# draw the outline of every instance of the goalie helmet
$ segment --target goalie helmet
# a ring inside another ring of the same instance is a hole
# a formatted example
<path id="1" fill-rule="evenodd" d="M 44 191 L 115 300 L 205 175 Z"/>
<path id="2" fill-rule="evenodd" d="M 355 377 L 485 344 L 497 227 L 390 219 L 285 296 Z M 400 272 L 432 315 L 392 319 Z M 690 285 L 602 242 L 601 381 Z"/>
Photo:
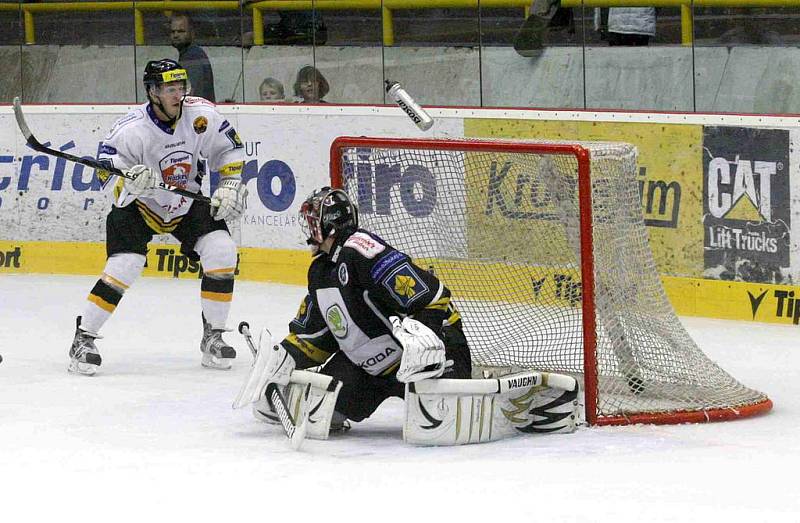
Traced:
<path id="1" fill-rule="evenodd" d="M 343 190 L 324 187 L 310 194 L 302 204 L 299 213 L 299 220 L 301 228 L 306 236 L 308 245 L 320 245 L 333 233 L 348 229 L 356 229 L 358 225 L 358 218 L 357 209 L 348 196 Z"/>

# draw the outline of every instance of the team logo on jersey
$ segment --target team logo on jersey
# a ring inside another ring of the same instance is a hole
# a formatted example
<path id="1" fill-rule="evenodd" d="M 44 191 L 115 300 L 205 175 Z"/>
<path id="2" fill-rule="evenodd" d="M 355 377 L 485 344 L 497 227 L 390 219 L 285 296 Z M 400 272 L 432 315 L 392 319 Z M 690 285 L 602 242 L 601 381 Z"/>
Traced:
<path id="1" fill-rule="evenodd" d="M 388 291 L 391 296 L 402 306 L 406 308 L 408 307 L 421 296 L 426 294 L 430 290 L 409 263 L 403 263 L 392 271 L 383 279 L 381 283 Z"/>
<path id="2" fill-rule="evenodd" d="M 207 131 L 208 124 L 208 119 L 202 116 L 198 116 L 193 122 L 193 127 L 196 134 L 201 134 Z"/>
<path id="3" fill-rule="evenodd" d="M 184 151 L 174 151 L 160 160 L 159 165 L 162 175 L 163 181 L 170 185 L 175 185 L 181 187 L 185 187 L 188 181 L 192 169 L 193 157 L 191 153 Z"/>
<path id="4" fill-rule="evenodd" d="M 348 323 L 346 317 L 338 304 L 333 304 L 327 311 L 325 316 L 326 322 L 332 333 L 336 338 L 343 338 L 347 336 L 348 328 Z"/>
<path id="5" fill-rule="evenodd" d="M 340 263 L 338 270 L 338 277 L 339 281 L 342 286 L 346 286 L 349 280 L 349 276 L 347 267 L 345 263 Z"/>

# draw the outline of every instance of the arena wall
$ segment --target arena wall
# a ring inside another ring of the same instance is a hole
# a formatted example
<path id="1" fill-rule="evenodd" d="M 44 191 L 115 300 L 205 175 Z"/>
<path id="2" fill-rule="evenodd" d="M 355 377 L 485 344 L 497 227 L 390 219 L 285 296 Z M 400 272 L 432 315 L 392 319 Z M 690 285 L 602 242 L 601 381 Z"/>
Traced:
<path id="1" fill-rule="evenodd" d="M 296 73 L 303 65 L 314 64 L 326 76 L 331 87 L 327 102 L 377 104 L 383 103 L 383 77 L 390 78 L 412 86 L 416 98 L 428 105 L 567 108 L 607 108 L 633 110 L 724 112 L 775 114 L 800 114 L 800 47 L 713 47 L 653 46 L 646 49 L 631 47 L 573 47 L 547 48 L 537 58 L 523 58 L 507 47 L 414 48 L 338 47 L 267 46 L 244 49 L 236 47 L 206 47 L 215 75 L 217 102 L 232 98 L 237 103 L 258 101 L 258 86 L 265 77 L 273 77 L 283 82 L 287 98 L 291 98 Z M 0 46 L 0 59 L 7 69 L 0 81 L 0 99 L 9 100 L 20 93 L 27 103 L 132 103 L 143 98 L 139 72 L 147 60 L 166 57 L 177 58 L 176 50 L 168 46 Z"/>
<path id="2" fill-rule="evenodd" d="M 431 109 L 437 123 L 429 133 L 420 132 L 396 107 L 366 106 L 228 105 L 219 108 L 237 129 L 244 142 L 246 161 L 244 177 L 249 189 L 248 209 L 234 234 L 240 246 L 239 278 L 302 284 L 309 259 L 296 219 L 296 208 L 311 190 L 329 182 L 329 146 L 337 136 L 445 137 L 627 141 L 636 144 L 640 152 L 638 182 L 652 247 L 669 296 L 680 314 L 798 324 L 800 291 L 800 249 L 795 232 L 800 215 L 800 120 L 794 117 L 479 109 Z M 98 274 L 104 265 L 104 221 L 111 204 L 110 192 L 103 191 L 90 169 L 29 150 L 17 128 L 10 106 L 3 106 L 0 113 L 0 274 L 29 273 Z M 46 105 L 25 107 L 32 130 L 53 147 L 75 154 L 94 156 L 107 129 L 130 107 L 110 105 Z M 150 248 L 146 276 L 199 278 L 201 268 L 181 255 L 169 237 L 159 237 Z M 206 178 L 206 192 L 214 182 L 214 175 Z"/>

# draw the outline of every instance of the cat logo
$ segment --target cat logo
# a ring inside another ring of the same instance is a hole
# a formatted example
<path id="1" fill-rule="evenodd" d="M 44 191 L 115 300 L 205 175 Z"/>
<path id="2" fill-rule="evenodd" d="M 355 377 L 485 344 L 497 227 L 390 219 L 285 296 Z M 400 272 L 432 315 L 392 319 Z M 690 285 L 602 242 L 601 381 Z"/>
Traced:
<path id="1" fill-rule="evenodd" d="M 206 132 L 208 124 L 208 119 L 202 116 L 198 116 L 193 123 L 193 127 L 196 134 L 201 134 Z"/>

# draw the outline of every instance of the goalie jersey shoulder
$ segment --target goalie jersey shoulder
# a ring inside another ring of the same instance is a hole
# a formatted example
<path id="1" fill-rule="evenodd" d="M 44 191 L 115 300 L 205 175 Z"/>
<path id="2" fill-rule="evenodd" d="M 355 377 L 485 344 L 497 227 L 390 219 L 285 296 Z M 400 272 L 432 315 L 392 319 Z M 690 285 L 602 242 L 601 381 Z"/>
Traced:
<path id="1" fill-rule="evenodd" d="M 364 231 L 357 231 L 350 236 L 344 243 L 344 248 L 350 248 L 354 250 L 363 257 L 372 260 L 379 254 L 385 251 L 387 246 L 382 240 Z"/>

